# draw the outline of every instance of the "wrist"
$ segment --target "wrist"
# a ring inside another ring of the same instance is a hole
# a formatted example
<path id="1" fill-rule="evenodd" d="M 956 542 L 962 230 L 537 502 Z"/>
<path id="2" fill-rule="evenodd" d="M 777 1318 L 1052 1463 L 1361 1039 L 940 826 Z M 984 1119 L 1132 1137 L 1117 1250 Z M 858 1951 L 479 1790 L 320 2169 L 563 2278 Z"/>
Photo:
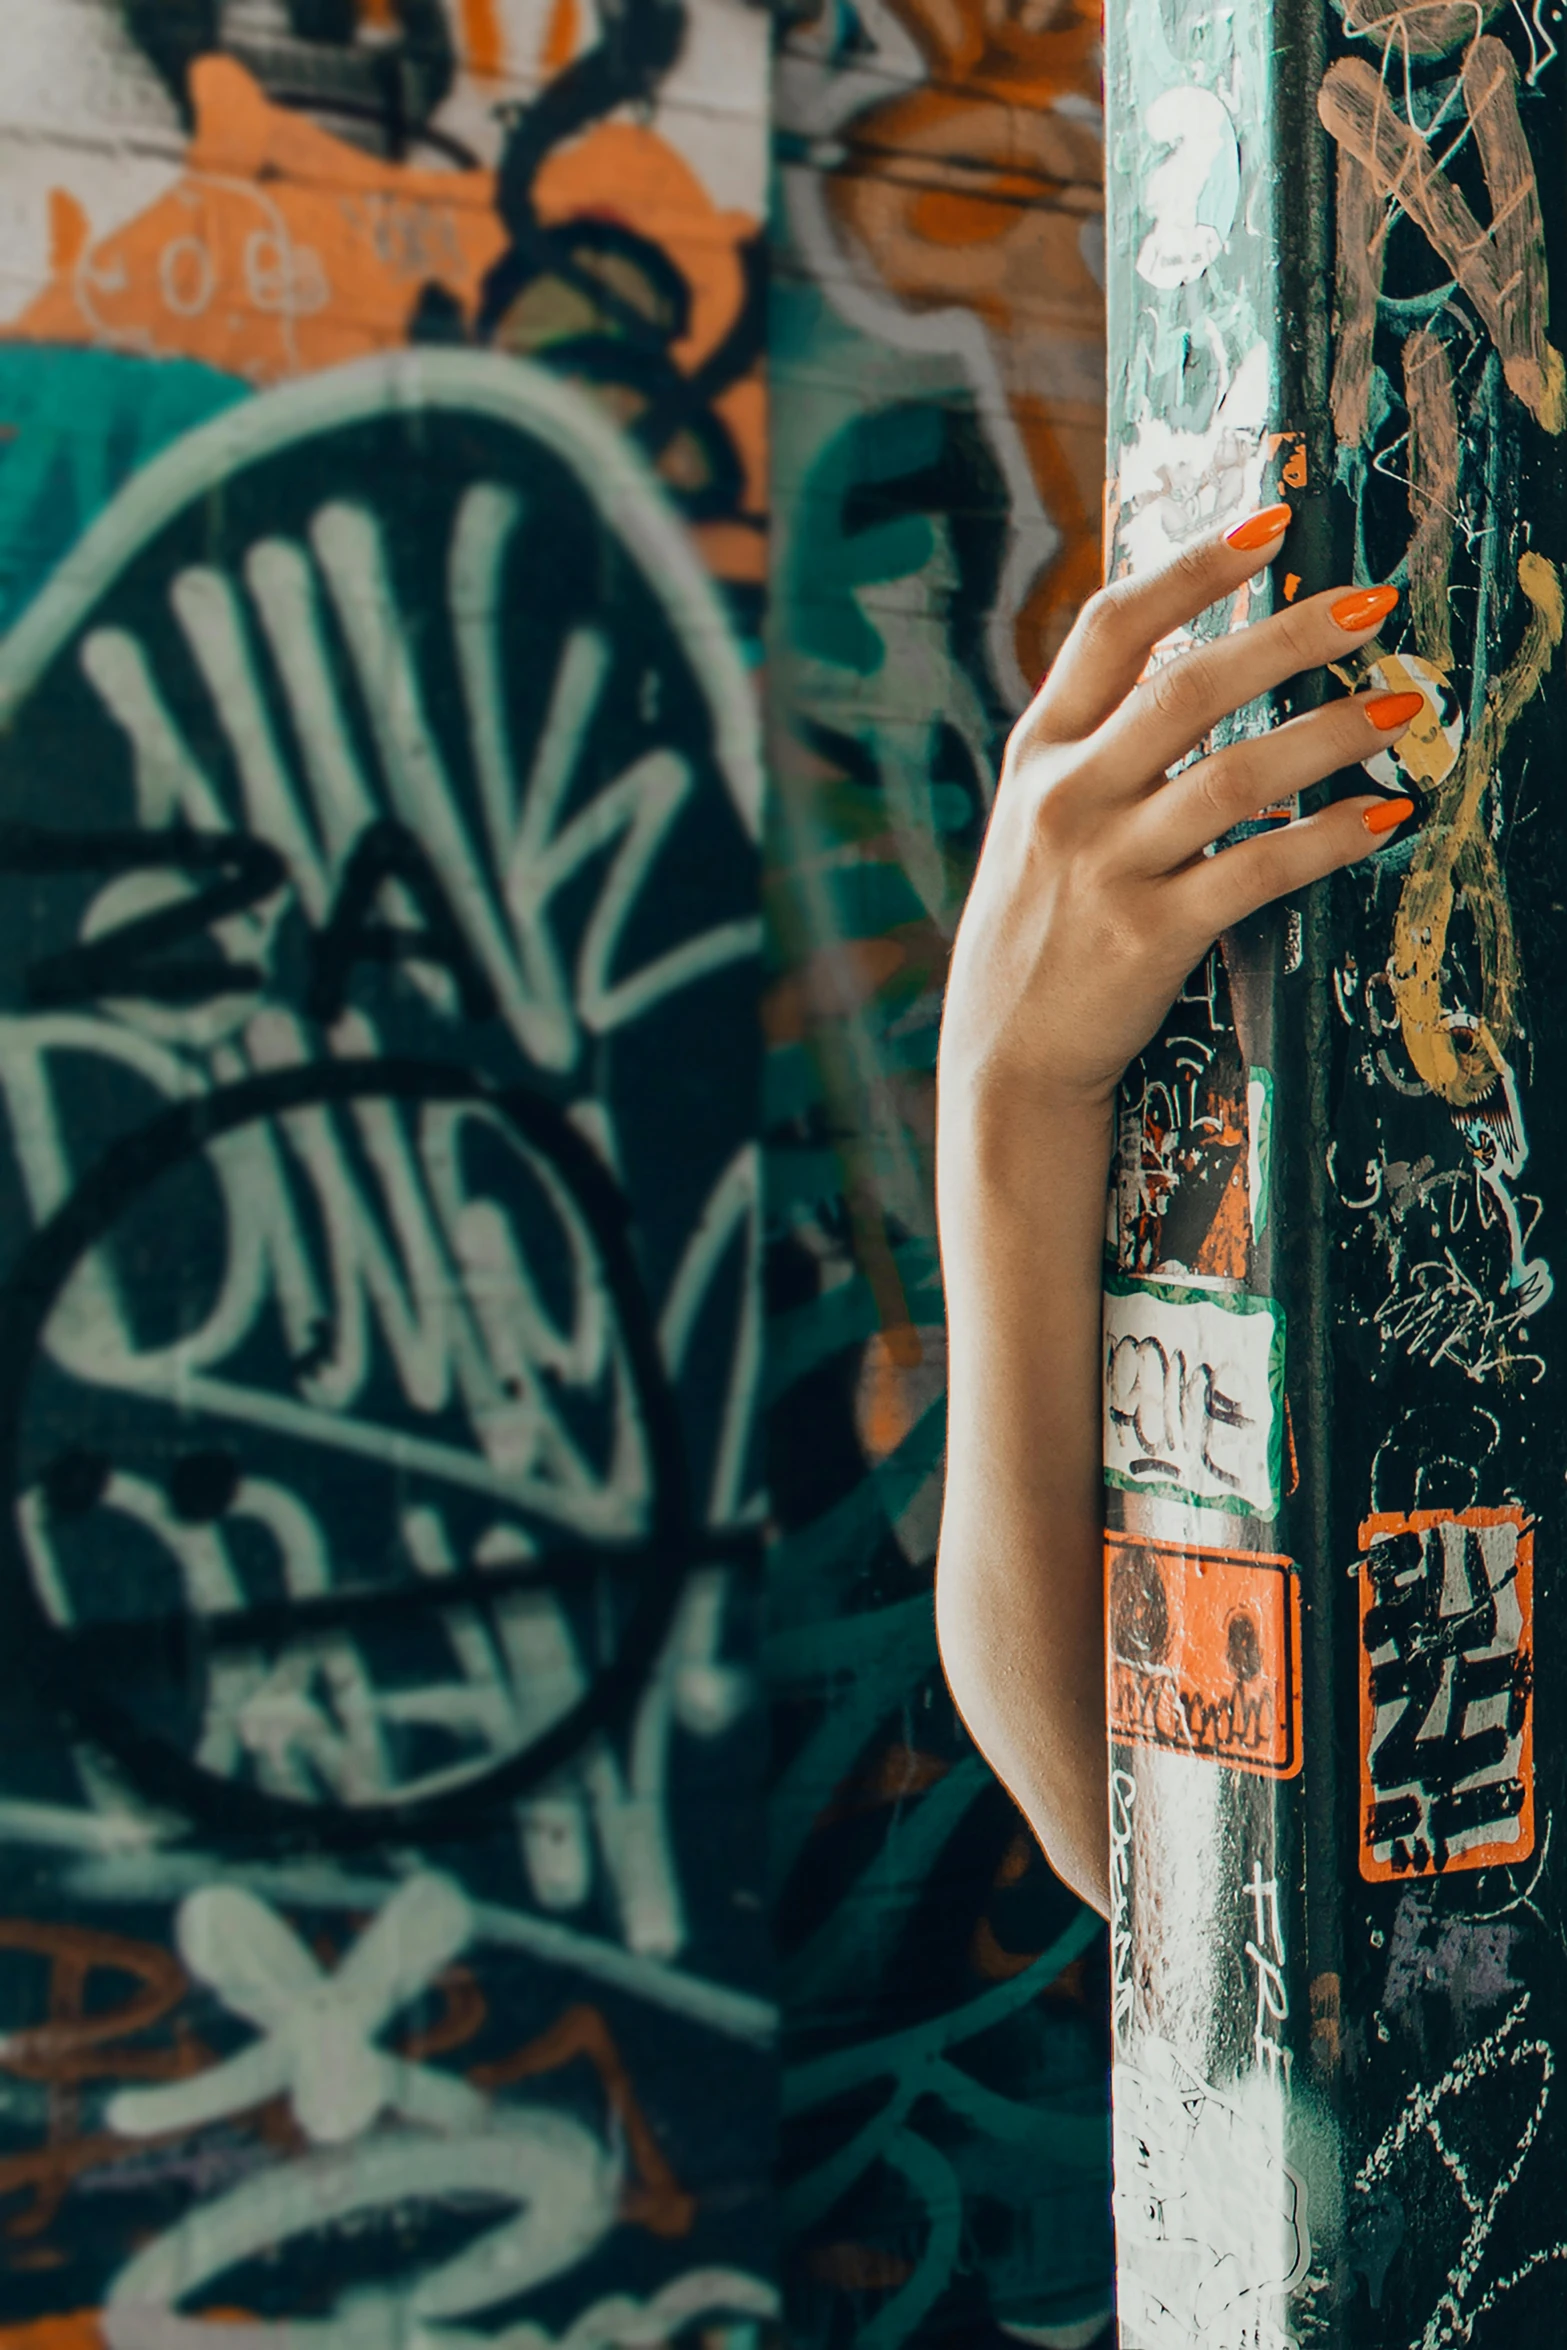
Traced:
<path id="1" fill-rule="evenodd" d="M 958 1154 L 980 1172 L 993 1168 L 1003 1176 L 1026 1164 L 1108 1161 L 1116 1125 L 1117 1091 L 1115 1082 L 1074 1084 L 1040 1077 L 1037 1073 L 993 1064 L 979 1071 L 941 1069 L 938 1091 L 938 1147 L 943 1160 Z"/>

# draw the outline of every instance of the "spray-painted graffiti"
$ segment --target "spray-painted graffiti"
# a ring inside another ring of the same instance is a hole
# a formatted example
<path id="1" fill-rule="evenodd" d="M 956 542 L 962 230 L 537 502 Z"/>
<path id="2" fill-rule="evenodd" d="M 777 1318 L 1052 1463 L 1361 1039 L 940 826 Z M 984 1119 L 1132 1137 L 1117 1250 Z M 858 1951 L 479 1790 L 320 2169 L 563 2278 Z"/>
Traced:
<path id="1" fill-rule="evenodd" d="M 1518 735 L 1562 639 L 1563 609 L 1558 561 L 1526 540 L 1516 489 L 1524 418 L 1554 437 L 1567 421 L 1561 357 L 1547 339 L 1548 270 L 1537 174 L 1520 104 L 1548 60 L 1530 51 L 1523 81 L 1510 48 L 1474 21 L 1423 11 L 1415 50 L 1426 95 L 1398 103 L 1387 72 L 1407 41 L 1395 12 L 1372 36 L 1383 58 L 1343 57 L 1330 67 L 1318 101 L 1338 170 L 1338 327 L 1331 399 L 1341 478 L 1354 504 L 1356 553 L 1368 573 L 1409 581 L 1402 643 L 1369 648 L 1368 662 L 1390 676 L 1394 661 L 1431 702 L 1435 723 L 1400 746 L 1399 788 L 1412 788 L 1429 820 L 1401 853 L 1390 948 L 1355 956 L 1339 1005 L 1364 1039 L 1373 1096 L 1346 1124 L 1340 1143 L 1380 1124 L 1398 1134 L 1394 1150 L 1367 1153 L 1367 1170 L 1403 1154 L 1404 1126 L 1420 1133 L 1426 1197 L 1438 1198 L 1471 1170 L 1481 1189 L 1468 1235 L 1419 1256 L 1354 1185 L 1386 1256 L 1389 1287 L 1377 1320 L 1389 1343 L 1491 1380 L 1528 1361 L 1525 1329 L 1553 1292 L 1548 1263 L 1524 1255 L 1533 1204 L 1518 1191 L 1528 1154 L 1517 1053 L 1522 966 L 1498 851 L 1509 819 L 1508 780 L 1518 772 Z M 1444 164 L 1449 129 L 1472 140 L 1491 213 L 1482 227 Z M 1406 296 L 1401 287 L 1434 256 L 1451 274 L 1439 292 Z M 1406 484 L 1407 514 L 1398 516 L 1377 485 Z M 1446 1120 L 1399 1107 L 1423 1099 L 1446 1106 Z"/>
<path id="2" fill-rule="evenodd" d="M 756 1662 L 760 1193 L 753 1118 L 761 772 L 751 666 L 764 561 L 758 238 L 766 150 L 766 23 L 737 6 L 380 6 L 26 5 L 0 179 L 5 959 L 0 981 L 7 1704 L 0 1951 L 0 2302 L 86 2350 L 181 2343 L 503 2338 L 518 2350 L 695 2341 L 758 2350 L 776 2310 Z"/>
<path id="3" fill-rule="evenodd" d="M 1101 1951 L 957 1731 L 938 1678 L 929 1609 L 943 1410 L 929 1131 L 940 984 L 1006 725 L 1097 575 L 1102 458 L 1096 13 L 1070 5 L 955 20 L 915 5 L 795 23 L 778 64 L 787 220 L 771 322 L 783 393 L 764 401 L 768 16 L 734 0 L 20 0 L 9 16 L 0 190 L 0 603 L 3 746 L 6 1644 L 20 1763 L 0 1765 L 8 1892 L 0 1941 L 0 2245 L 7 2316 L 84 2349 L 249 2338 L 504 2340 L 513 2350 L 760 2349 L 775 2299 L 755 1657 L 762 1190 L 752 1149 L 759 783 L 751 679 L 763 620 L 770 429 L 785 508 L 771 638 L 778 807 L 767 841 L 770 1317 L 782 1990 L 793 2011 L 789 2233 L 798 2339 L 894 2346 L 959 2328 L 1083 2350 L 1109 2311 Z"/>
<path id="4" fill-rule="evenodd" d="M 1155 2050 L 1190 2094 L 1262 2119 L 1234 2214 L 1138 2237 L 1142 2150 L 1117 2116 L 1122 2325 L 1128 2341 L 1221 2339 L 1230 2315 L 1183 2292 L 1196 2243 L 1234 2246 L 1234 2285 L 1258 2296 L 1236 2340 L 1492 2347 L 1552 2331 L 1564 2250 L 1550 2180 L 1561 2153 L 1551 2096 L 1562 2032 L 1553 1843 L 1558 1781 L 1548 1722 L 1550 1596 L 1564 1462 L 1557 1354 L 1563 873 L 1550 783 L 1561 726 L 1564 545 L 1559 487 L 1567 405 L 1561 338 L 1564 57 L 1549 10 L 1406 0 L 1171 12 L 1136 1 L 1110 16 L 1112 511 L 1114 557 L 1131 567 L 1275 490 L 1292 504 L 1291 532 L 1264 588 L 1199 623 L 1200 635 L 1344 581 L 1396 587 L 1380 640 L 1336 671 L 1339 686 L 1418 690 L 1424 715 L 1355 778 L 1414 803 L 1393 847 L 1235 931 L 1195 979 L 1127 1089 L 1110 1235 L 1119 1293 L 1171 1280 L 1283 1310 L 1282 1474 L 1228 1535 L 1239 1558 L 1299 1560 L 1305 1636 L 1300 1776 L 1267 1782 L 1183 1751 L 1150 1658 L 1182 1655 L 1166 1574 L 1122 1577 L 1112 1815 L 1116 2048 L 1135 2124 Z M 1204 1417 L 1197 1348 L 1167 1342 L 1111 1393 L 1113 1439 L 1165 1462 Z M 1213 1496 L 1191 1478 L 1127 1493 L 1124 1448 L 1110 1505 L 1123 1561 L 1205 1550 Z M 1279 2255 L 1280 2170 L 1309 2183 L 1311 2250 L 1292 2270 Z M 1307 683 L 1279 698 L 1278 715 L 1316 698 Z M 1163 2172 L 1184 2223 L 1190 2182 Z"/>
<path id="5" fill-rule="evenodd" d="M 1337 181 L 1337 320 L 1330 399 L 1338 478 L 1361 576 L 1406 584 L 1399 623 L 1370 654 L 1388 676 L 1398 664 L 1427 696 L 1431 720 L 1400 746 L 1395 781 L 1415 797 L 1423 824 L 1375 885 L 1343 893 L 1334 982 L 1347 1079 L 1335 1108 L 1332 1165 L 1339 1363 L 1372 1408 L 1341 1442 L 1344 1489 L 1368 1498 L 1356 1579 L 1361 1683 L 1358 1863 L 1371 1964 L 1347 1983 L 1367 2014 L 1352 2237 L 1372 2307 L 1396 2313 L 1400 2341 L 1498 2341 L 1548 2325 L 1560 2234 L 1540 2163 L 1556 2160 L 1549 2101 L 1561 2028 L 1539 1888 L 1550 1867 L 1552 1805 L 1536 1798 L 1536 1483 L 1560 1484 L 1555 1350 L 1557 1108 L 1554 905 L 1561 895 L 1554 839 L 1539 822 L 1541 765 L 1556 730 L 1563 625 L 1561 524 L 1532 486 L 1554 478 L 1567 409 L 1549 296 L 1565 265 L 1554 220 L 1563 63 L 1541 15 L 1394 9 L 1352 16 L 1317 99 Z M 1481 2040 L 1479 2017 L 1507 2000 L 1507 2019 Z"/>
<path id="6" fill-rule="evenodd" d="M 770 1479 L 779 1539 L 772 1562 L 769 1667 L 778 1702 L 774 1844 L 785 2037 L 785 2202 L 790 2338 L 824 2349 L 1017 2340 L 1078 2350 L 1101 2334 L 1110 2307 L 1103 1941 L 1041 1863 L 955 1722 L 935 1661 L 930 1593 L 939 1512 L 945 1363 L 932 1195 L 935 1049 L 942 983 L 1006 728 L 1098 573 L 1102 446 L 1097 13 L 1073 4 L 944 10 L 913 0 L 803 11 L 782 42 L 776 79 L 783 233 L 774 260 L 769 382 L 777 502 L 770 635 L 772 821 L 769 910 L 776 973 L 768 999 Z"/>

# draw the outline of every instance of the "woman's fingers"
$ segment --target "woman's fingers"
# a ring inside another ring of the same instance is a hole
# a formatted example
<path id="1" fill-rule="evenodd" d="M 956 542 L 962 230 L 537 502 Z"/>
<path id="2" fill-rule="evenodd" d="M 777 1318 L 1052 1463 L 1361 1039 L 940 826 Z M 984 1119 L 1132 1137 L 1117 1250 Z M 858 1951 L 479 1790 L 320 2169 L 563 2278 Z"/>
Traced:
<path id="1" fill-rule="evenodd" d="M 1305 670 L 1345 657 L 1372 637 L 1399 600 L 1395 588 L 1329 590 L 1241 630 L 1184 653 L 1142 681 L 1098 731 L 1094 748 L 1105 760 L 1105 773 L 1131 792 L 1144 789 L 1204 739 L 1218 721 Z"/>
<path id="2" fill-rule="evenodd" d="M 1231 596 L 1275 555 L 1292 515 L 1288 505 L 1273 505 L 1190 546 L 1154 571 L 1108 584 L 1086 603 L 1031 707 L 1019 724 L 1015 741 L 1021 752 L 1045 743 L 1081 740 L 1096 731 L 1136 685 L 1156 644 L 1210 606 Z"/>
<path id="3" fill-rule="evenodd" d="M 1332 805 L 1306 818 L 1286 824 L 1204 859 L 1163 886 L 1171 890 L 1193 937 L 1205 942 L 1272 902 L 1367 856 L 1397 835 L 1396 813 L 1413 814 L 1413 802 L 1359 797 Z"/>
<path id="4" fill-rule="evenodd" d="M 1128 812 L 1127 855 L 1139 871 L 1149 874 L 1176 872 L 1237 824 L 1287 800 L 1342 768 L 1353 766 L 1397 740 L 1426 707 L 1423 694 L 1382 692 L 1341 700 L 1252 739 L 1228 747 L 1195 764 Z"/>

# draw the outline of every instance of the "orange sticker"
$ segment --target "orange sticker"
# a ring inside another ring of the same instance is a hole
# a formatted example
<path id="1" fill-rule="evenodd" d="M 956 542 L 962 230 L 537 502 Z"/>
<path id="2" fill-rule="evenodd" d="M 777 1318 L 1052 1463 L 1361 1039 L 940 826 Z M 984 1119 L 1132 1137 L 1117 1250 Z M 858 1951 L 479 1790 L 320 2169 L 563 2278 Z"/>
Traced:
<path id="1" fill-rule="evenodd" d="M 1360 1528 L 1360 1637 L 1361 1875 L 1371 1882 L 1518 1863 L 1534 1851 L 1532 1588 L 1532 1523 L 1516 1508 L 1372 1515 Z"/>
<path id="2" fill-rule="evenodd" d="M 1110 1736 L 1116 1742 L 1154 1745 L 1270 1777 L 1290 1778 L 1300 1770 L 1300 1586 L 1289 1559 L 1252 1552 L 1214 1552 L 1108 1532 L 1106 1540 Z"/>

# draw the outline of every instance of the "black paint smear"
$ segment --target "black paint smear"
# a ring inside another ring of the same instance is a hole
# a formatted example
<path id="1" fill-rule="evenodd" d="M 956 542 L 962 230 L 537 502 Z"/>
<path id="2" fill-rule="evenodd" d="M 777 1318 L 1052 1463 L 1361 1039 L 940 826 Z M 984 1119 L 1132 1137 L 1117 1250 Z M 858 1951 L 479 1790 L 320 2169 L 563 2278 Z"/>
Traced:
<path id="1" fill-rule="evenodd" d="M 140 915 L 89 941 L 44 957 L 26 967 L 21 983 L 25 1000 L 33 1009 L 56 1009 L 117 995 L 184 1007 L 263 987 L 265 976 L 258 965 L 231 962 L 216 952 L 196 961 L 165 961 L 167 950 L 199 939 L 215 950 L 209 934 L 216 922 L 261 904 L 290 882 L 283 858 L 268 844 L 244 832 L 205 836 L 176 827 L 161 835 L 147 830 L 67 833 L 29 825 L 0 825 L 0 871 L 26 875 L 98 874 L 110 879 L 136 871 L 167 871 L 190 876 L 214 873 L 219 877 L 185 900 Z"/>

